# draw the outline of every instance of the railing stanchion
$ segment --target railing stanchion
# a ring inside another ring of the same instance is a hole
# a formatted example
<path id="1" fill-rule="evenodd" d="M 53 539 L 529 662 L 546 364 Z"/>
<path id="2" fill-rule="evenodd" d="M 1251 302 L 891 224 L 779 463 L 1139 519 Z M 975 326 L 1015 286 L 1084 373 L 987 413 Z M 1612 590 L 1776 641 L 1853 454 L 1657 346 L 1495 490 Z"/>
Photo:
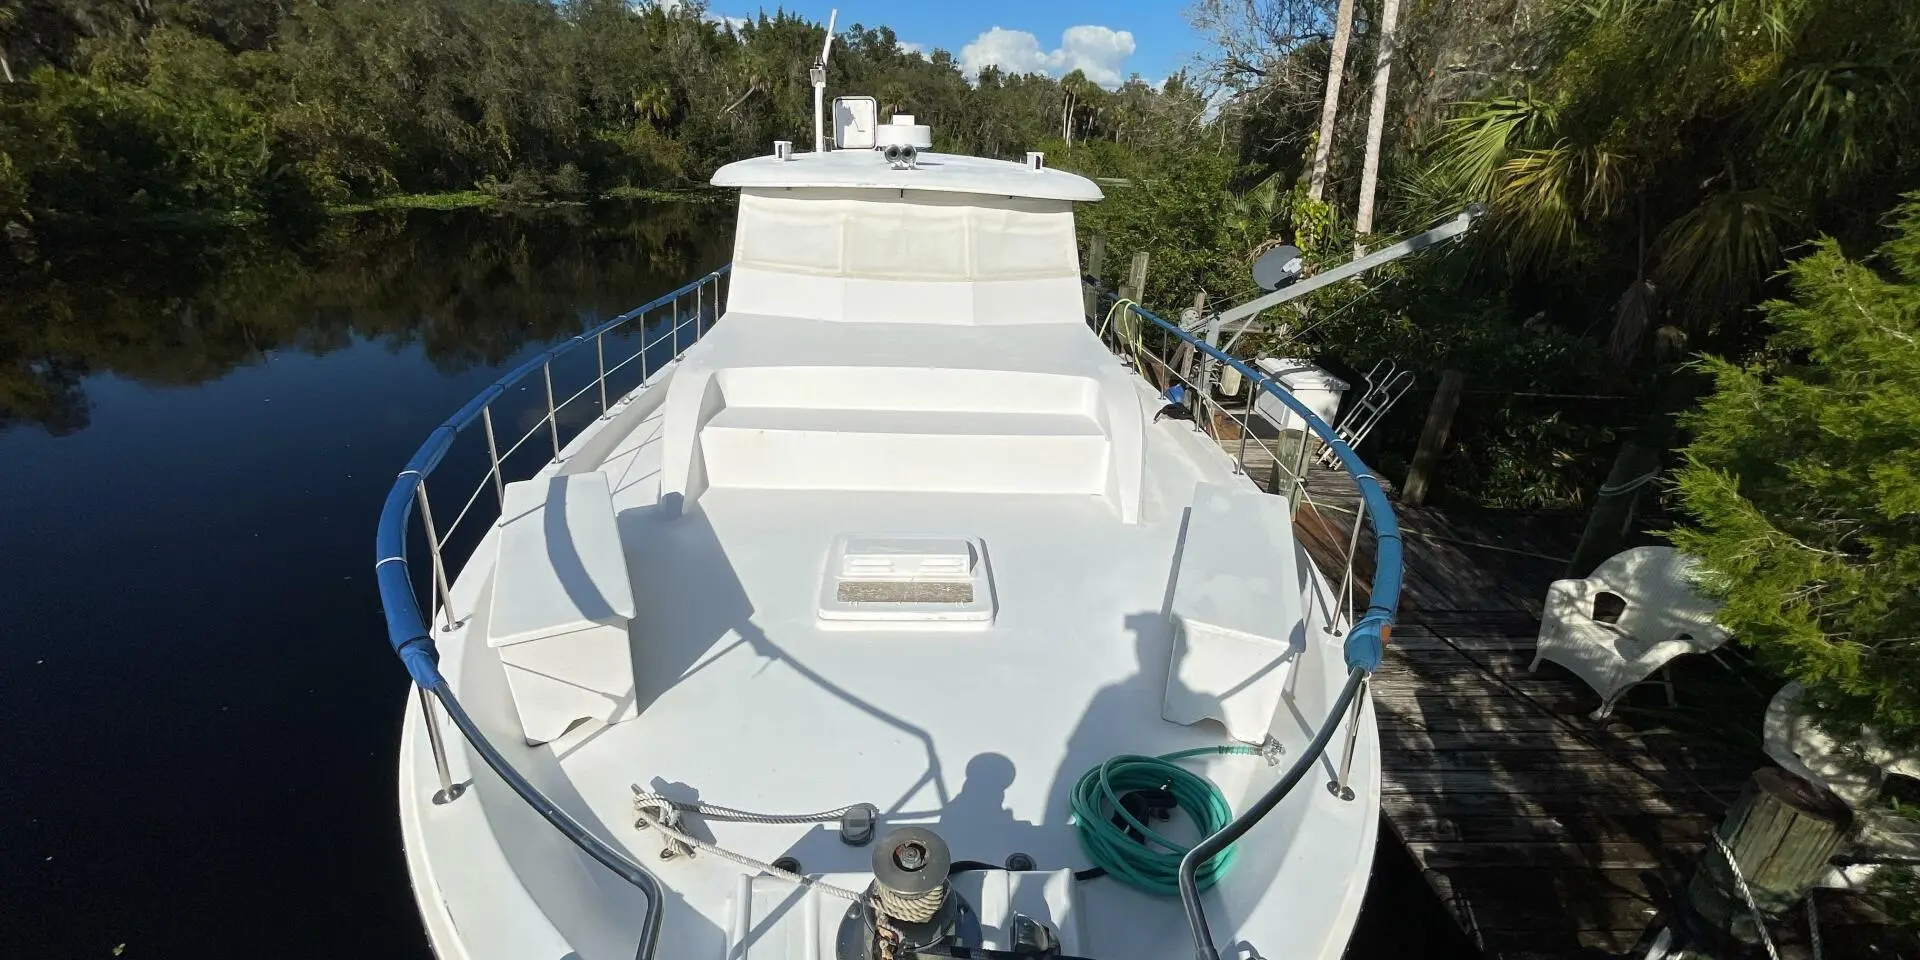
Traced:
<path id="1" fill-rule="evenodd" d="M 1337 776 L 1328 782 L 1328 791 L 1342 800 L 1351 801 L 1356 794 L 1348 783 L 1360 728 L 1360 716 L 1368 691 L 1370 680 L 1363 679 L 1353 700 L 1352 709 L 1347 722 L 1347 733 L 1344 752 Z"/>
<path id="2" fill-rule="evenodd" d="M 482 408 L 482 418 L 489 455 L 492 475 L 501 509 L 504 511 L 504 485 L 501 462 L 489 403 Z"/>
<path id="3" fill-rule="evenodd" d="M 1347 614 L 1347 630 L 1351 630 L 1356 622 L 1355 612 L 1353 608 L 1353 590 L 1356 581 L 1355 564 L 1360 533 L 1366 517 L 1366 500 L 1360 497 L 1357 501 L 1357 507 L 1347 554 L 1341 589 L 1342 605 Z"/>
<path id="4" fill-rule="evenodd" d="M 704 310 L 704 282 L 695 286 L 696 304 L 696 337 L 703 335 L 706 324 Z"/>
<path id="5" fill-rule="evenodd" d="M 1241 416 L 1239 449 L 1236 455 L 1236 460 L 1241 463 L 1244 469 L 1246 447 L 1254 410 L 1254 400 L 1259 394 L 1261 384 L 1253 384 L 1248 394 L 1248 402 Z"/>
<path id="6" fill-rule="evenodd" d="M 455 784 L 451 776 L 444 739 L 438 724 L 431 697 L 425 689 L 416 685 L 415 689 L 423 715 L 423 724 L 428 736 L 433 760 L 440 784 L 440 789 L 431 799 L 436 806 L 457 800 L 464 792 L 465 784 Z"/>
<path id="7" fill-rule="evenodd" d="M 645 383 L 649 375 L 648 362 L 646 354 L 649 344 L 646 315 L 643 311 L 636 319 L 638 327 L 638 345 L 636 355 L 641 364 L 640 375 L 641 384 Z"/>
<path id="8" fill-rule="evenodd" d="M 1307 454 L 1311 439 L 1306 425 L 1303 421 L 1300 433 L 1300 444 L 1290 480 L 1290 485 L 1296 492 L 1293 498 L 1292 509 L 1296 515 L 1304 497 L 1297 495 L 1304 492 L 1305 481 L 1303 472 L 1306 468 Z"/>
<path id="9" fill-rule="evenodd" d="M 424 476 L 418 482 L 415 489 L 424 529 L 428 542 L 433 576 L 446 622 L 443 629 L 449 632 L 456 626 L 448 583 L 441 553 L 441 545 L 433 520 Z"/>
<path id="10" fill-rule="evenodd" d="M 595 333 L 595 346 L 598 374 L 597 380 L 600 404 L 603 418 L 607 415 L 609 408 L 606 386 L 606 379 L 607 375 L 604 352 L 604 330 Z"/>
<path id="11" fill-rule="evenodd" d="M 555 460 L 559 459 L 561 448 L 557 427 L 557 412 L 554 399 L 554 394 L 551 375 L 551 359 L 542 365 L 548 411 L 547 417 Z"/>
<path id="12" fill-rule="evenodd" d="M 679 341 L 680 333 L 680 311 L 679 298 L 675 297 L 672 303 L 671 315 L 672 329 L 672 346 L 673 356 L 676 360 L 681 354 Z"/>

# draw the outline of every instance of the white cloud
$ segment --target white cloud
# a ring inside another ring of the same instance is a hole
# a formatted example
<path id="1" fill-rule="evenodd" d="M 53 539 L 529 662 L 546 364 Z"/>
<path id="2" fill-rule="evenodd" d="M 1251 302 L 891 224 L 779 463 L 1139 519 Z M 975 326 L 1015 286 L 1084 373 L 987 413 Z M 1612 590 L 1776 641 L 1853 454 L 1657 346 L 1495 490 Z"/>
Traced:
<path id="1" fill-rule="evenodd" d="M 917 55 L 925 59 L 927 56 L 924 45 L 917 43 L 896 41 L 896 46 L 899 51 L 904 54 L 912 54 Z"/>
<path id="2" fill-rule="evenodd" d="M 1050 51 L 1043 50 L 1037 37 L 1030 32 L 993 27 L 962 48 L 959 58 L 964 74 L 972 79 L 984 66 L 993 65 L 1011 73 L 1045 73 L 1059 77 L 1078 68 L 1094 83 L 1109 88 L 1118 87 L 1125 78 L 1121 67 L 1137 47 L 1132 33 L 1097 25 L 1078 25 L 1064 31 L 1060 46 Z"/>
<path id="3" fill-rule="evenodd" d="M 722 15 L 708 10 L 702 14 L 702 20 L 730 27 L 736 34 L 751 22 L 748 18 Z M 684 0 L 649 0 L 653 5 L 670 14 L 678 13 L 684 5 Z M 629 0 L 638 4 L 642 0 Z"/>

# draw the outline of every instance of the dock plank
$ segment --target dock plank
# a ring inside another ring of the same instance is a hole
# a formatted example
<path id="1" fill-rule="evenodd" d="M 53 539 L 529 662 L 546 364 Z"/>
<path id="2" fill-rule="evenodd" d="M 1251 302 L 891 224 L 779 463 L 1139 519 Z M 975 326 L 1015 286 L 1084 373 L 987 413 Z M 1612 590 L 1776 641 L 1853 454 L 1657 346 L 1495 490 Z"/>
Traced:
<path id="1" fill-rule="evenodd" d="M 1404 592 L 1384 663 L 1369 685 L 1382 746 L 1382 817 L 1413 857 L 1436 894 L 1490 959 L 1526 960 L 1619 954 L 1642 946 L 1750 772 L 1768 761 L 1762 755 L 1688 739 L 1647 720 L 1588 718 L 1599 699 L 1583 682 L 1553 663 L 1530 673 L 1541 600 L 1573 551 L 1582 518 L 1563 514 L 1467 513 L 1397 506 L 1404 544 Z M 1296 515 L 1296 534 L 1323 572 L 1339 583 L 1359 500 L 1346 476 L 1318 469 L 1306 479 L 1307 498 Z M 1865 898 L 1833 891 L 1820 901 L 1829 959 L 1920 955 L 1920 944 L 1861 905 Z M 1795 912 L 1777 930 L 1784 957 L 1807 957 L 1803 921 Z M 1364 603 L 1374 553 L 1371 533 L 1364 528 L 1358 542 L 1359 601 Z M 1271 465 L 1252 474 L 1266 482 Z"/>

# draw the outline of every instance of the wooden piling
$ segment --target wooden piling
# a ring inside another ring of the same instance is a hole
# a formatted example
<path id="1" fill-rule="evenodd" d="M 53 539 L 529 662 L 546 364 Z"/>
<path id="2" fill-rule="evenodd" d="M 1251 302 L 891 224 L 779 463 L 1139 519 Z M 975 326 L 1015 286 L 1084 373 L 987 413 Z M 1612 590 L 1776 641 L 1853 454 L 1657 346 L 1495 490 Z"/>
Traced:
<path id="1" fill-rule="evenodd" d="M 1178 378 L 1191 385 L 1196 385 L 1196 393 L 1204 379 L 1197 376 L 1193 366 L 1195 351 L 1191 344 L 1183 340 L 1175 350 L 1172 364 L 1172 368 Z M 1191 312 L 1196 316 L 1205 310 L 1206 296 L 1204 291 L 1196 291 Z M 1197 396 L 1192 407 L 1198 414 L 1201 408 Z"/>
<path id="2" fill-rule="evenodd" d="M 1095 231 L 1090 238 L 1087 256 L 1087 276 L 1091 278 L 1092 283 L 1083 284 L 1083 308 L 1089 320 L 1097 323 L 1101 319 L 1097 315 L 1099 303 L 1098 298 L 1098 285 L 1102 278 L 1105 253 L 1105 239 L 1103 234 Z"/>
<path id="3" fill-rule="evenodd" d="M 1430 489 L 1432 478 L 1444 453 L 1445 446 L 1464 386 L 1465 374 L 1457 370 L 1446 370 L 1430 405 L 1414 458 L 1402 490 L 1402 501 L 1411 505 L 1421 505 Z"/>
<path id="4" fill-rule="evenodd" d="M 1127 282 L 1132 291 L 1131 299 L 1142 300 L 1145 295 L 1150 256 L 1149 251 L 1141 250 L 1133 255 L 1129 269 Z"/>
<path id="5" fill-rule="evenodd" d="M 1715 832 L 1727 848 L 1724 852 L 1718 843 L 1709 843 L 1686 893 L 1694 915 L 1713 933 L 1730 933 L 1739 940 L 1752 943 L 1761 936 L 1727 855 L 1729 851 L 1759 911 L 1768 918 L 1778 917 L 1800 901 L 1829 868 L 1829 862 L 1852 826 L 1852 810 L 1832 792 L 1778 768 L 1764 768 L 1751 775 L 1738 801 Z"/>

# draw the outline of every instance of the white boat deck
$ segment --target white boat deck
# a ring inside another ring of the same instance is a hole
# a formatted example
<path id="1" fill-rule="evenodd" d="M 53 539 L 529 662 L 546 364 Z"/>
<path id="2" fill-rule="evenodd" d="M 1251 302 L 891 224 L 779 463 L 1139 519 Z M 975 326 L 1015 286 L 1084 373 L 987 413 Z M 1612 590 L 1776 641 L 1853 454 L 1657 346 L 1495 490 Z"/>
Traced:
<path id="1" fill-rule="evenodd" d="M 606 424 L 625 433 L 598 464 L 571 457 L 562 470 L 598 469 L 607 475 L 638 612 L 630 627 L 638 718 L 611 726 L 589 721 L 549 744 L 508 751 L 553 797 L 573 799 L 574 814 L 654 868 L 676 895 L 667 912 L 661 957 L 726 957 L 725 937 L 742 868 L 707 855 L 660 862 L 658 840 L 632 828 L 631 783 L 681 799 L 790 814 L 871 801 L 883 811 L 883 827 L 912 821 L 936 826 L 958 858 L 998 863 L 1019 851 L 1044 869 L 1089 867 L 1069 822 L 1068 794 L 1079 775 L 1115 754 L 1155 754 L 1231 742 L 1217 724 L 1171 724 L 1161 717 L 1173 633 L 1166 615 L 1186 507 L 1196 481 L 1242 482 L 1189 422 L 1149 424 L 1141 522 L 1127 523 L 1100 495 L 921 492 L 709 487 L 686 504 L 663 492 L 665 405 Z M 1228 884 L 1208 897 L 1213 923 L 1277 956 L 1338 956 L 1345 928 L 1327 916 L 1356 906 L 1373 840 L 1372 805 L 1342 803 L 1310 781 L 1248 838 Z M 826 547 L 840 534 L 977 538 L 986 545 L 997 615 L 988 629 L 825 628 L 816 617 Z M 1088 955 L 1113 960 L 1181 955 L 1189 941 L 1177 900 L 1149 897 L 1106 877 L 1077 884 Z M 689 819 L 722 845 L 765 861 L 792 855 L 808 874 L 865 871 L 872 849 L 844 846 L 833 827 L 713 823 Z M 499 667 L 480 645 L 448 661 L 476 715 L 489 712 L 502 744 L 518 743 Z M 1281 742 L 1298 752 L 1321 720 L 1342 672 L 1316 662 L 1290 704 L 1296 722 Z M 1228 756 L 1200 766 L 1237 809 L 1279 775 L 1259 757 Z M 728 319 L 685 362 L 734 365 L 731 343 L 768 348 L 751 324 Z M 529 882 L 527 891 L 582 958 L 595 937 L 565 927 L 580 898 Z M 555 835 L 507 844 L 514 872 L 527 876 L 531 860 L 578 857 Z M 519 798 L 483 785 L 480 795 L 495 826 L 528 820 Z M 455 589 L 478 611 L 461 632 L 487 629 L 476 561 Z M 1338 658 L 1337 641 L 1309 644 L 1304 656 Z M 1018 367 L 1024 354 L 998 351 L 980 361 Z M 632 945 L 626 932 L 606 936 L 608 951 Z M 853 410 L 847 416 L 885 421 L 891 413 Z M 1327 869 L 1280 871 L 1297 858 Z M 1364 758 L 1355 778 L 1378 776 Z M 1311 807 L 1316 830 L 1298 831 Z M 1300 571 L 1312 565 L 1295 544 Z M 847 357 L 826 343 L 821 356 Z"/>
<path id="2" fill-rule="evenodd" d="M 851 151 L 794 161 L 756 160 L 725 167 L 715 182 L 745 188 L 727 312 L 705 337 L 586 429 L 530 484 L 507 492 L 544 505 L 508 538 L 495 526 L 451 584 L 452 629 L 434 631 L 440 666 L 463 708 L 514 769 L 586 829 L 650 868 L 666 888 L 657 958 L 673 960 L 820 960 L 833 955 L 830 909 L 816 889 L 797 913 L 778 891 L 743 892 L 752 871 L 711 853 L 663 858 L 660 832 L 634 829 L 633 786 L 673 798 L 783 815 L 874 803 L 882 831 L 909 823 L 932 826 L 959 859 L 998 864 L 1021 852 L 1047 872 L 1091 867 L 1072 826 L 1068 793 L 1080 776 L 1111 757 L 1270 740 L 1284 756 L 1220 755 L 1194 765 L 1238 812 L 1272 785 L 1324 724 L 1347 675 L 1324 581 L 1292 534 L 1284 502 L 1260 493 L 1190 421 L 1153 419 L 1163 401 L 1082 324 L 1070 202 L 1099 196 L 1083 177 L 969 158 L 923 157 L 921 169 L 898 171 Z M 448 775 L 474 798 L 431 803 L 438 777 L 418 713 L 403 730 L 400 796 L 409 863 L 432 942 L 443 960 L 627 960 L 649 911 L 639 891 L 591 860 L 458 742 Z M 1216 941 L 1233 956 L 1335 959 L 1342 953 L 1365 890 L 1378 814 L 1377 740 L 1366 707 L 1345 800 L 1328 791 L 1336 749 L 1237 845 L 1233 868 L 1203 897 Z M 912 621 L 910 603 L 841 620 L 827 564 L 850 538 L 962 542 L 988 569 L 991 621 L 974 599 Z M 1180 901 L 1135 891 L 1111 876 L 1078 881 L 1057 873 L 1045 921 L 1078 930 L 1073 954 L 1107 960 L 1155 960 L 1192 954 Z M 874 848 L 843 845 L 835 828 L 718 822 L 688 813 L 687 829 L 747 858 L 796 858 L 803 873 L 863 886 Z M 632 603 L 608 603 L 605 573 L 623 559 Z M 497 637 L 489 620 L 503 603 L 525 630 Z M 1193 828 L 1177 816 L 1165 831 L 1193 843 Z M 506 576 L 496 562 L 503 542 L 518 551 Z M 1009 889 L 1011 873 L 969 880 Z"/>

